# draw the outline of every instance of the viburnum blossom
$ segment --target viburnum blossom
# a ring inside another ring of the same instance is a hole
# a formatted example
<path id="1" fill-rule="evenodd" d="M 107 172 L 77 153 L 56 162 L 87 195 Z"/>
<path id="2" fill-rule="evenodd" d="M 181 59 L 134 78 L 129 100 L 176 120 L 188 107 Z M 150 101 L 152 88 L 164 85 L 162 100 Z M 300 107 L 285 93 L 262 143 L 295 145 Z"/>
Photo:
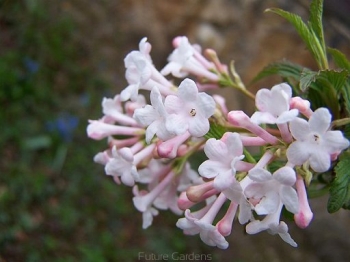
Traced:
<path id="1" fill-rule="evenodd" d="M 134 117 L 138 123 L 139 123 L 143 126 L 147 126 L 146 133 L 146 141 L 148 144 L 155 135 L 162 140 L 165 141 L 174 136 L 174 134 L 170 132 L 166 129 L 166 121 L 169 115 L 166 111 L 164 106 L 162 97 L 157 87 L 154 87 L 151 92 L 150 96 L 151 104 L 153 105 L 147 105 L 144 107 L 136 109 L 134 113 Z"/>
<path id="2" fill-rule="evenodd" d="M 291 168 L 286 166 L 279 169 L 272 174 L 265 169 L 259 167 L 251 169 L 248 173 L 249 178 L 254 181 L 246 187 L 244 192 L 247 198 L 252 200 L 252 202 L 258 201 L 258 203 L 254 205 L 254 209 L 258 215 L 264 215 L 276 212 L 280 202 L 284 204 L 287 210 L 295 214 L 299 211 L 298 195 L 293 187 L 296 181 L 296 176 L 295 171 Z"/>
<path id="3" fill-rule="evenodd" d="M 185 77 L 190 73 L 191 73 L 197 76 L 204 77 L 214 82 L 218 82 L 219 78 L 216 74 L 212 73 L 209 69 L 213 69 L 216 67 L 201 55 L 199 50 L 197 50 L 199 46 L 192 46 L 189 42 L 187 37 L 183 36 L 174 39 L 174 46 L 176 47 L 172 54 L 168 58 L 169 62 L 161 71 L 162 75 L 167 75 L 171 73 L 173 75 L 180 78 Z"/>
<path id="4" fill-rule="evenodd" d="M 187 131 L 194 137 L 200 137 L 205 135 L 209 130 L 209 117 L 213 115 L 215 110 L 215 102 L 213 98 L 207 94 L 202 92 L 198 92 L 197 86 L 193 80 L 189 79 L 185 79 L 180 83 L 178 90 L 177 95 L 168 95 L 165 99 L 164 104 L 166 110 L 169 114 L 166 124 L 166 129 L 171 132 L 181 135 Z"/>
<path id="5" fill-rule="evenodd" d="M 342 135 L 341 131 L 335 130 L 329 130 L 331 123 L 331 115 L 328 109 L 324 108 L 319 108 L 313 113 L 308 121 L 301 118 L 297 118 L 290 123 L 290 130 L 293 136 L 296 140 L 288 147 L 287 154 L 288 160 L 295 165 L 302 165 L 308 160 L 312 169 L 317 172 L 325 172 L 330 168 L 332 155 L 337 154 L 348 147 L 349 147 L 349 141 Z"/>
<path id="6" fill-rule="evenodd" d="M 204 150 L 205 153 L 209 159 L 205 161 L 200 165 L 198 170 L 201 176 L 210 179 L 214 179 L 214 187 L 222 191 L 232 200 L 240 201 L 242 190 L 237 180 L 236 182 L 235 176 L 236 170 L 244 156 L 243 153 L 243 146 L 238 134 L 236 133 L 226 133 L 220 141 L 213 138 L 209 139 L 206 143 Z"/>
<path id="7" fill-rule="evenodd" d="M 151 46 L 146 37 L 140 41 L 138 50 L 131 51 L 124 59 L 128 86 L 112 98 L 103 98 L 102 103 L 103 116 L 97 120 L 89 120 L 86 133 L 91 139 L 100 140 L 106 138 L 108 147 L 94 156 L 94 161 L 104 166 L 105 174 L 112 177 L 117 184 L 123 184 L 132 188 L 134 206 L 142 215 L 142 227 L 146 229 L 152 225 L 154 217 L 158 215 L 160 210 L 169 210 L 180 217 L 175 225 L 188 235 L 198 235 L 205 244 L 223 249 L 228 248 L 229 244 L 225 238 L 231 234 L 236 219 L 249 235 L 265 231 L 278 236 L 295 248 L 297 244 L 288 232 L 288 226 L 283 220 L 284 213 L 289 213 L 298 227 L 306 228 L 314 217 L 308 201 L 308 186 L 320 172 L 326 172 L 333 175 L 339 169 L 343 170 L 343 151 L 349 147 L 349 141 L 340 130 L 333 130 L 349 123 L 349 118 L 338 119 L 347 112 L 344 108 L 333 116 L 337 119 L 332 123 L 332 115 L 328 109 L 312 106 L 306 93 L 296 92 L 296 87 L 291 83 L 276 84 L 270 89 L 260 89 L 255 95 L 246 89 L 233 65 L 228 66 L 221 63 L 215 51 L 210 49 L 202 52 L 199 46 L 190 44 L 187 37 L 176 37 L 173 42 L 174 50 L 168 58 L 169 63 L 159 72 L 155 67 L 150 56 Z M 242 110 L 229 110 L 230 100 L 217 94 L 207 94 L 201 91 L 208 90 L 212 93 L 220 86 L 238 89 L 255 101 L 256 111 L 250 117 Z M 169 74 L 181 79 L 169 80 L 164 76 Z M 202 158 L 197 156 L 204 153 L 207 159 L 201 162 Z M 294 91 L 303 97 L 293 96 Z M 340 92 L 332 90 L 341 97 Z"/>
<path id="8" fill-rule="evenodd" d="M 276 124 L 280 124 L 288 122 L 294 119 L 298 114 L 298 109 L 290 109 L 290 102 L 292 95 L 292 90 L 290 86 L 285 83 L 281 83 L 283 84 L 276 85 L 271 88 L 271 90 L 267 89 L 261 89 L 257 92 L 256 97 L 256 107 L 260 110 L 256 112 L 251 116 L 251 121 L 258 124 L 263 123 Z"/>

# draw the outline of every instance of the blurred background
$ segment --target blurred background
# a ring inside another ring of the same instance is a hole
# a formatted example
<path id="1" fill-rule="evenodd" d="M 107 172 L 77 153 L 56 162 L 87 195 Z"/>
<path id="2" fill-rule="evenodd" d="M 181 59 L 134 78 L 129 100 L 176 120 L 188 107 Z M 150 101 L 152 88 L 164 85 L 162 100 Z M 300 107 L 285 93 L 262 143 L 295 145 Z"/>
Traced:
<path id="1" fill-rule="evenodd" d="M 293 28 L 278 16 L 263 11 L 269 7 L 278 7 L 298 14 L 307 19 L 309 1 L 267 0 L 152 0 L 0 0 L 0 100 L 2 108 L 0 112 L 1 129 L 0 134 L 0 261 L 138 261 L 138 253 L 159 254 L 184 253 L 211 254 L 212 261 L 350 261 L 350 213 L 342 211 L 331 215 L 326 212 L 327 196 L 311 201 L 315 217 L 310 227 L 304 230 L 299 229 L 289 222 L 291 236 L 299 243 L 299 248 L 292 248 L 275 236 L 264 233 L 252 236 L 245 235 L 243 227 L 236 222 L 232 235 L 227 238 L 231 246 L 226 250 L 211 248 L 202 243 L 198 236 L 186 236 L 174 225 L 179 218 L 166 211 L 157 216 L 151 228 L 143 231 L 141 214 L 133 208 L 131 188 L 114 184 L 111 178 L 104 175 L 103 167 L 92 161 L 93 156 L 106 148 L 106 141 L 88 140 L 85 131 L 88 119 L 97 119 L 102 116 L 101 101 L 103 97 L 112 97 L 126 86 L 123 59 L 128 52 L 137 48 L 141 38 L 147 36 L 152 46 L 152 58 L 157 68 L 162 69 L 172 48 L 171 41 L 177 35 L 187 35 L 192 43 L 199 43 L 204 48 L 215 48 L 224 63 L 235 60 L 236 68 L 247 84 L 268 63 L 287 59 L 310 68 L 317 68 Z M 350 5 L 348 0 L 326 1 L 324 20 L 327 44 L 349 54 Z M 254 105 L 244 100 L 239 93 L 231 90 L 222 90 L 228 101 L 230 109 L 245 109 L 250 115 Z M 282 80 L 270 77 L 251 86 L 253 92 L 262 87 L 270 87 Z"/>

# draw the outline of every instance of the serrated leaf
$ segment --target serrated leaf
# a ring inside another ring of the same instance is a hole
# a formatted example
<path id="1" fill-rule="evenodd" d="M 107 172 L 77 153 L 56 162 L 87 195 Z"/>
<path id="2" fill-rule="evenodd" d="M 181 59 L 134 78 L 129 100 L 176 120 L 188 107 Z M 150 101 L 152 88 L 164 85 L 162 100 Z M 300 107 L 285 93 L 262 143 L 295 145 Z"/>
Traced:
<path id="1" fill-rule="evenodd" d="M 303 67 L 297 64 L 287 61 L 282 61 L 280 62 L 272 63 L 262 69 L 252 81 L 252 83 L 253 83 L 266 77 L 273 75 L 278 75 L 285 78 L 292 78 L 296 80 L 297 81 L 299 81 Z"/>
<path id="2" fill-rule="evenodd" d="M 346 125 L 345 126 L 343 132 L 344 137 L 346 137 L 349 141 L 350 139 L 350 124 Z"/>
<path id="3" fill-rule="evenodd" d="M 333 213 L 337 211 L 341 208 L 350 208 L 350 152 L 344 152 L 341 156 L 339 161 L 335 168 L 336 176 L 334 180 L 331 184 L 330 192 L 330 196 L 328 200 L 327 209 L 329 213 Z"/>
<path id="4" fill-rule="evenodd" d="M 310 70 L 303 70 L 301 74 L 300 82 L 299 83 L 299 87 L 301 91 L 305 92 L 309 87 L 312 83 L 316 81 L 316 77 L 318 73 Z"/>
<path id="5" fill-rule="evenodd" d="M 323 10 L 323 0 L 313 0 L 310 6 L 310 22 L 309 24 L 312 29 L 322 45 L 322 47 L 325 53 L 325 51 L 324 38 L 322 20 Z"/>
<path id="6" fill-rule="evenodd" d="M 350 80 L 348 79 L 345 84 L 344 88 L 342 90 L 342 95 L 344 102 L 345 107 L 347 111 L 348 116 L 350 116 Z"/>
<path id="7" fill-rule="evenodd" d="M 271 8 L 266 10 L 266 12 L 271 12 L 279 15 L 284 18 L 293 25 L 295 29 L 306 45 L 309 50 L 316 61 L 320 69 L 324 69 L 328 68 L 328 64 L 327 59 L 325 52 L 324 43 L 319 41 L 321 40 L 318 37 L 318 33 L 314 31 L 312 22 L 307 23 L 309 24 L 304 23 L 301 17 L 297 15 L 283 10 L 278 8 Z M 313 17 L 315 23 L 320 18 Z"/>
<path id="8" fill-rule="evenodd" d="M 329 82 L 336 92 L 339 92 L 344 86 L 349 76 L 349 72 L 347 70 L 343 70 L 339 71 L 340 70 L 322 70 L 317 77 L 317 80 Z"/>
<path id="9" fill-rule="evenodd" d="M 328 48 L 327 50 L 331 55 L 336 65 L 340 68 L 345 69 L 349 71 L 350 71 L 350 62 L 344 54 L 340 51 L 336 49 L 332 48 Z"/>

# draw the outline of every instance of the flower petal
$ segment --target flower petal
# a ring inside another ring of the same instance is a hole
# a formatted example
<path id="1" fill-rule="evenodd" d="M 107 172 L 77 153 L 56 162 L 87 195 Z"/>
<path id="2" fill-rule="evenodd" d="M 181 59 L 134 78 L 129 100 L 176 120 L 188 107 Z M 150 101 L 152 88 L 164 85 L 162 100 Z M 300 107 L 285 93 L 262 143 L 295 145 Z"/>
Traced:
<path id="1" fill-rule="evenodd" d="M 249 178 L 255 181 L 260 182 L 264 182 L 272 179 L 272 174 L 268 171 L 266 169 L 260 168 L 254 168 L 250 170 L 248 174 Z"/>
<path id="2" fill-rule="evenodd" d="M 308 123 L 306 120 L 299 118 L 297 118 L 290 122 L 290 130 L 293 136 L 296 140 L 300 140 L 302 141 L 307 140 L 308 135 L 310 132 L 310 128 Z"/>
<path id="3" fill-rule="evenodd" d="M 279 169 L 275 172 L 274 171 L 273 178 L 275 179 L 280 183 L 287 186 L 292 186 L 295 184 L 296 180 L 296 175 L 294 169 L 286 166 Z"/>
<path id="4" fill-rule="evenodd" d="M 188 78 L 185 78 L 180 84 L 178 90 L 178 97 L 182 100 L 190 102 L 197 101 L 198 89 L 194 81 Z"/>
<path id="5" fill-rule="evenodd" d="M 194 117 L 193 117 L 189 123 L 189 127 L 188 130 L 191 135 L 195 137 L 201 137 L 205 135 L 209 130 L 210 127 L 208 119 L 199 115 Z"/>
<path id="6" fill-rule="evenodd" d="M 295 189 L 290 186 L 281 186 L 280 189 L 279 195 L 280 195 L 282 203 L 285 205 L 286 209 L 294 214 L 298 213 L 299 209 L 299 205 L 297 193 L 296 193 Z"/>
<path id="7" fill-rule="evenodd" d="M 332 117 L 328 109 L 324 108 L 319 108 L 312 114 L 309 120 L 310 130 L 316 132 L 320 134 L 324 134 L 328 129 L 330 126 L 331 121 L 331 117 Z"/>
<path id="8" fill-rule="evenodd" d="M 302 143 L 304 142 L 294 141 L 288 148 L 286 154 L 288 159 L 292 164 L 297 165 L 301 165 L 309 159 L 310 155 L 310 153 L 308 149 L 308 144 Z"/>
<path id="9" fill-rule="evenodd" d="M 311 153 L 310 160 L 310 165 L 313 170 L 317 172 L 323 172 L 327 171 L 330 167 L 331 161 L 330 156 L 325 150 L 319 149 L 320 150 L 315 150 Z"/>

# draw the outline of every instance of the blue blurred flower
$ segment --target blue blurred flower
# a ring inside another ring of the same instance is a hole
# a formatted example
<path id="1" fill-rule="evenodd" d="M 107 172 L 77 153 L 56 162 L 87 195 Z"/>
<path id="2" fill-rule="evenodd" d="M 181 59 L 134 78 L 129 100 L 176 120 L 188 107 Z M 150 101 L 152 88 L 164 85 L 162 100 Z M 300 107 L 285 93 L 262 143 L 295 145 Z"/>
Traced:
<path id="1" fill-rule="evenodd" d="M 75 116 L 67 113 L 64 113 L 55 119 L 51 121 L 47 122 L 47 127 L 49 131 L 54 132 L 58 132 L 59 136 L 66 142 L 70 142 L 72 139 L 74 130 L 77 128 L 79 121 L 78 117 Z"/>
<path id="2" fill-rule="evenodd" d="M 24 65 L 29 74 L 34 74 L 38 71 L 40 66 L 38 62 L 28 57 L 25 57 L 23 60 Z"/>

